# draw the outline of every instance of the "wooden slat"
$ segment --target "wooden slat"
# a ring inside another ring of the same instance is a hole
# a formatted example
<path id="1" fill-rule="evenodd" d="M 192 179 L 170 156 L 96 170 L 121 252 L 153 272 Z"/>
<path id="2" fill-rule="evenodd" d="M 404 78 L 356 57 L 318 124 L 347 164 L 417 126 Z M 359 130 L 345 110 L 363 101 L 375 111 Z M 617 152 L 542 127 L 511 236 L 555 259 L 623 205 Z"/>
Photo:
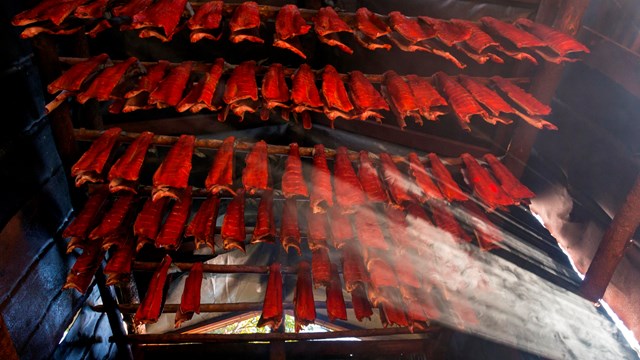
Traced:
<path id="1" fill-rule="evenodd" d="M 585 64 L 595 70 L 599 71 L 624 88 L 636 97 L 640 98 L 640 56 L 609 38 L 588 27 L 583 27 L 580 38 L 583 42 L 589 46 L 592 53 L 585 57 Z"/>
<path id="2" fill-rule="evenodd" d="M 229 312 L 261 311 L 263 307 L 263 302 L 240 302 L 238 303 L 206 303 L 200 304 L 200 313 Z M 140 304 L 119 304 L 118 307 L 121 312 L 127 314 L 132 314 L 136 312 Z M 165 304 L 162 310 L 162 313 L 177 313 L 180 304 Z M 314 304 L 316 309 L 326 309 L 326 302 L 322 301 L 318 301 Z M 106 312 L 104 305 L 97 305 L 92 307 L 92 310 L 99 312 Z M 294 304 L 290 302 L 283 303 L 283 309 L 287 310 L 291 310 L 294 308 Z M 349 309 L 353 308 L 350 301 L 345 301 L 345 306 Z"/>

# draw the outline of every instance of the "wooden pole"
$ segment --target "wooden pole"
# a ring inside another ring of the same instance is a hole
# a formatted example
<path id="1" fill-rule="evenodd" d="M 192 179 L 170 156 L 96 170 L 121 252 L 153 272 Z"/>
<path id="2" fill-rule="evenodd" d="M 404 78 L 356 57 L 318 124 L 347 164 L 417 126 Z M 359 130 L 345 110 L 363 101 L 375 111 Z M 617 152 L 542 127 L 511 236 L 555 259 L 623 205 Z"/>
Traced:
<path id="1" fill-rule="evenodd" d="M 218 303 L 200 304 L 200 313 L 221 312 L 236 312 L 257 311 L 261 311 L 263 306 L 263 302 L 242 302 L 238 303 Z M 131 314 L 136 312 L 140 304 L 119 304 L 118 307 L 119 311 L 126 314 Z M 165 304 L 162 311 L 164 313 L 176 313 L 180 305 L 181 304 Z M 319 301 L 315 303 L 315 309 L 326 309 L 326 302 L 322 301 Z M 107 311 L 104 305 L 97 305 L 92 307 L 92 310 L 99 312 L 103 312 Z M 294 308 L 293 302 L 283 303 L 283 309 L 290 310 Z M 352 308 L 352 303 L 346 300 L 344 305 L 348 308 Z"/>
<path id="2" fill-rule="evenodd" d="M 393 328 L 375 329 L 366 329 L 325 332 L 299 333 L 277 333 L 243 334 L 160 334 L 128 335 L 127 340 L 133 343 L 146 344 L 169 344 L 192 343 L 229 342 L 277 341 L 327 339 L 354 337 L 358 338 L 365 337 L 385 336 L 415 334 L 426 334 L 433 333 L 440 328 L 430 327 L 425 330 L 415 330 L 412 332 L 409 328 L 403 327 L 391 327 Z"/>
<path id="3" fill-rule="evenodd" d="M 611 280 L 616 269 L 623 257 L 625 250 L 630 243 L 632 237 L 637 228 L 640 224 L 640 175 L 633 186 L 620 210 L 615 215 L 608 229 L 602 239 L 586 274 L 580 290 L 581 294 L 587 299 L 595 302 L 603 297 L 606 289 Z"/>

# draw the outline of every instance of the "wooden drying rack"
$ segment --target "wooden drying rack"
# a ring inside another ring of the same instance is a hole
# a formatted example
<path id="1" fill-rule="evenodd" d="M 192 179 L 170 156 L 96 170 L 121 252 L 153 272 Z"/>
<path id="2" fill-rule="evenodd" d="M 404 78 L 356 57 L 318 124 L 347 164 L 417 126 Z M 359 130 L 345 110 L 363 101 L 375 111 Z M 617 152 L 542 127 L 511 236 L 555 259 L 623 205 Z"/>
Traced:
<path id="1" fill-rule="evenodd" d="M 128 342 L 161 344 L 190 342 L 205 343 L 210 341 L 220 342 L 214 346 L 217 351 L 245 351 L 253 346 L 245 342 L 262 340 L 271 342 L 265 345 L 255 344 L 255 348 L 259 346 L 274 358 L 282 359 L 286 357 L 285 351 L 299 352 L 315 348 L 319 351 L 334 349 L 339 352 L 362 352 L 362 346 L 357 350 L 349 342 L 321 343 L 308 342 L 286 343 L 281 342 L 288 339 L 303 340 L 333 335 L 276 334 L 267 336 L 257 335 L 248 336 L 226 335 L 181 335 L 177 334 L 155 335 L 125 335 L 120 316 L 111 292 L 104 283 L 104 277 L 100 271 L 96 277 L 116 342 L 121 346 Z M 514 4 L 537 7 L 535 21 L 574 35 L 577 30 L 589 0 L 488 0 L 483 2 L 497 3 L 505 5 Z M 373 124 L 367 124 L 358 130 L 362 135 L 396 141 L 417 149 L 426 141 L 432 149 L 427 150 L 454 157 L 465 151 L 479 156 L 485 149 L 431 135 L 418 137 L 413 131 L 399 132 Z M 49 116 L 58 151 L 67 169 L 79 157 L 76 141 L 89 139 L 85 130 L 74 130 L 69 105 L 64 104 Z M 519 176 L 523 171 L 539 130 L 524 124 L 518 124 L 512 129 L 506 130 L 497 136 L 498 140 L 509 143 L 505 161 L 513 173 Z M 43 35 L 32 39 L 36 61 L 44 84 L 49 83 L 58 77 L 62 68 L 53 37 Z M 540 65 L 535 76 L 531 78 L 530 92 L 543 102 L 550 103 L 559 82 L 563 66 L 544 62 Z M 415 340 L 385 340 L 373 342 L 367 347 L 380 353 L 397 353 L 401 351 L 433 349 L 439 347 L 443 358 L 442 348 L 447 346 L 445 336 L 443 344 L 430 338 Z M 356 330 L 340 333 L 339 337 L 391 336 L 397 334 L 407 334 L 409 330 L 402 328 Z M 96 106 L 85 106 L 85 122 L 100 129 L 102 125 Z M 79 35 L 75 56 L 85 58 L 90 56 L 85 35 Z M 314 12 L 301 9 L 302 16 L 308 19 Z M 348 129 L 352 126 L 352 122 L 344 122 Z M 233 342 L 242 342 L 240 350 Z M 274 11 L 264 7 L 263 11 Z"/>

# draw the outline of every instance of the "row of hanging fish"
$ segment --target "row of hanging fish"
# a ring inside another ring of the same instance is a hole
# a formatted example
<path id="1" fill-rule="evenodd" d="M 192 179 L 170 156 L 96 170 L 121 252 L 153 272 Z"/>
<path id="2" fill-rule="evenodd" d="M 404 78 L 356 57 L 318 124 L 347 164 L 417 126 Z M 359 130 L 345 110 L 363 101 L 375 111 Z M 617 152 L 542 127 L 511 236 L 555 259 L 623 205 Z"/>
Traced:
<path id="1" fill-rule="evenodd" d="M 476 78 L 462 75 L 456 77 L 440 72 L 431 77 L 412 75 L 401 76 L 392 70 L 375 77 L 382 81 L 378 90 L 364 73 L 352 70 L 348 75 L 340 74 L 332 65 L 327 65 L 320 71 L 314 71 L 307 63 L 294 70 L 276 63 L 269 66 L 259 66 L 251 60 L 232 67 L 219 58 L 212 64 L 201 64 L 188 61 L 178 64 L 171 64 L 165 61 L 143 65 L 134 56 L 124 61 L 113 63 L 106 54 L 101 54 L 75 64 L 48 86 L 48 92 L 59 95 L 45 107 L 51 111 L 68 98 L 73 97 L 81 104 L 93 99 L 100 101 L 111 101 L 110 112 L 117 113 L 144 109 L 173 107 L 179 112 L 219 111 L 217 120 L 225 122 L 230 111 L 242 120 L 246 113 L 259 113 L 261 120 L 268 120 L 272 112 L 279 110 L 283 120 L 289 120 L 291 113 L 301 117 L 304 128 L 312 127 L 311 113 L 324 113 L 332 122 L 339 118 L 347 120 L 372 118 L 382 122 L 385 112 L 392 111 L 401 129 L 407 126 L 405 118 L 409 117 L 421 126 L 424 120 L 435 121 L 442 115 L 453 113 L 463 130 L 470 131 L 471 118 L 479 118 L 490 124 L 510 124 L 517 118 L 539 129 L 558 129 L 542 117 L 551 114 L 551 108 L 540 101 L 510 80 L 497 76 L 487 79 Z M 261 83 L 258 87 L 257 75 L 261 75 Z"/>
<path id="2" fill-rule="evenodd" d="M 380 214 L 372 207 L 362 207 L 357 214 L 346 216 L 335 211 L 328 214 L 307 212 L 306 243 L 301 243 L 295 201 L 288 200 L 283 209 L 280 240 L 286 250 L 286 242 L 300 252 L 300 246 L 306 245 L 311 253 L 311 265 L 303 260 L 299 263 L 297 283 L 293 302 L 297 331 L 303 326 L 314 322 L 316 313 L 312 287 L 326 287 L 326 308 L 330 320 L 348 320 L 342 287 L 352 295 L 351 305 L 358 321 L 373 316 L 372 306 L 379 309 L 381 319 L 385 327 L 392 324 L 424 329 L 430 319 L 437 320 L 441 311 L 430 293 L 435 287 L 442 291 L 443 286 L 434 283 L 418 264 L 427 251 L 432 251 L 428 239 L 450 235 L 450 240 L 443 239 L 437 240 L 464 243 L 472 240 L 446 205 L 433 203 L 427 207 L 431 215 L 419 203 L 408 204 L 406 212 L 391 206 L 383 207 Z M 147 200 L 132 229 L 117 221 L 113 215 L 123 197 L 118 197 L 103 218 L 99 219 L 100 207 L 104 210 L 105 192 L 95 192 L 74 221 L 65 231 L 63 236 L 71 238 L 66 251 L 82 250 L 67 278 L 65 288 L 74 288 L 84 293 L 90 284 L 97 268 L 109 250 L 105 271 L 108 285 L 124 283 L 130 278 L 136 251 L 134 237 L 148 235 L 150 214 L 142 215 L 152 200 Z M 164 289 L 171 258 L 167 255 L 157 269 L 134 318 L 137 323 L 152 323 L 157 321 L 162 311 Z M 259 326 L 278 328 L 282 319 L 282 282 L 279 263 L 271 267 Z M 176 327 L 199 312 L 203 263 L 194 263 L 186 282 L 176 319 Z M 474 227 L 482 250 L 494 249 L 501 240 L 501 232 L 471 203 L 465 203 L 465 221 L 479 223 Z M 276 242 L 273 213 L 258 212 L 252 242 Z M 209 209 L 210 197 L 202 204 L 186 230 L 187 236 L 194 236 L 193 229 L 204 224 L 213 238 L 217 209 L 206 220 L 200 216 Z M 177 223 L 172 209 L 158 236 L 184 228 L 184 217 Z M 244 221 L 226 221 L 233 211 L 230 203 L 222 227 L 223 238 L 226 226 L 241 226 L 244 237 Z M 329 252 L 339 254 L 339 263 L 333 262 Z M 263 193 L 259 209 L 264 210 L 265 199 L 268 193 Z M 86 224 L 100 224 L 90 232 Z M 155 213 L 151 216 L 157 219 L 163 216 Z M 110 232 L 104 233 L 105 228 L 113 228 Z M 341 265 L 342 280 L 337 266 Z M 470 316 L 468 309 L 461 313 Z"/>
<path id="3" fill-rule="evenodd" d="M 218 40 L 226 33 L 231 43 L 247 42 L 264 43 L 263 35 L 266 13 L 275 14 L 275 30 L 273 46 L 289 50 L 302 58 L 307 58 L 300 41 L 313 29 L 319 41 L 349 54 L 354 51 L 344 42 L 348 35 L 363 47 L 371 50 L 396 48 L 410 52 L 421 51 L 447 59 L 461 69 L 466 66 L 458 57 L 464 57 L 482 64 L 487 62 L 504 63 L 506 57 L 538 64 L 537 58 L 556 63 L 578 60 L 572 54 L 589 52 L 588 48 L 570 36 L 547 26 L 522 17 L 511 23 L 488 17 L 482 17 L 477 22 L 459 19 L 444 20 L 426 16 L 408 17 L 395 10 L 384 17 L 365 8 L 359 8 L 355 14 L 338 13 L 331 7 L 323 7 L 316 11 L 305 9 L 306 18 L 293 3 L 277 8 L 262 6 L 250 1 L 235 5 L 226 5 L 221 1 L 213 1 L 193 6 L 186 0 L 132 0 L 127 2 L 102 0 L 44 0 L 38 5 L 15 16 L 12 23 L 17 26 L 28 26 L 20 35 L 25 39 L 41 33 L 68 34 L 84 31 L 91 37 L 114 26 L 124 30 L 136 30 L 141 38 L 153 37 L 168 41 L 183 28 L 189 29 L 191 42 L 196 42 L 203 39 Z"/>

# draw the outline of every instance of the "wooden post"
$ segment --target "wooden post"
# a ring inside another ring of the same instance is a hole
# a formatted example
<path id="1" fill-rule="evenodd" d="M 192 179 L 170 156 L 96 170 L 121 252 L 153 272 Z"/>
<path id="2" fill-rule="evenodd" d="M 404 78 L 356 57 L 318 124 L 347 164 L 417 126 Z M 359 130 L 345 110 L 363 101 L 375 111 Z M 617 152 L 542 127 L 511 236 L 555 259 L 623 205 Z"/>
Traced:
<path id="1" fill-rule="evenodd" d="M 630 241 L 635 231 L 640 224 L 640 175 L 633 186 L 620 210 L 615 215 L 599 246 L 586 274 L 580 290 L 581 294 L 587 299 L 595 302 L 602 298 L 608 285 L 612 278 L 614 273 L 624 254 L 625 249 L 630 243 Z"/>
<path id="2" fill-rule="evenodd" d="M 2 316 L 0 313 L 0 359 L 9 360 L 19 360 L 19 357 L 15 348 L 13 341 L 5 324 Z"/>

